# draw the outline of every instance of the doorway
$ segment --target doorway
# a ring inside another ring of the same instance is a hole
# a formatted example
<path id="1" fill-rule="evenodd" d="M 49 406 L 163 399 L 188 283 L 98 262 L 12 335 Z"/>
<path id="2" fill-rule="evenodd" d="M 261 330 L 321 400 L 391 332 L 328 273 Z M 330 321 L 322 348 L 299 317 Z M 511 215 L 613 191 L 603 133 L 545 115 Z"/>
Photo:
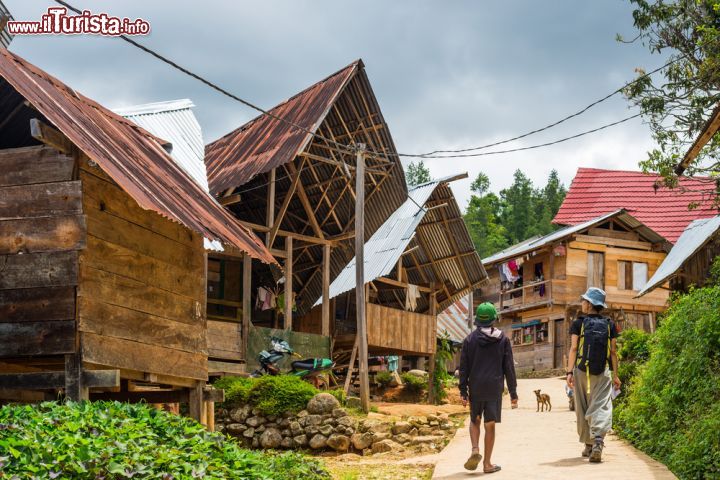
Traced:
<path id="1" fill-rule="evenodd" d="M 566 349 L 566 336 L 565 319 L 556 319 L 554 322 L 554 368 L 564 368 L 565 366 L 564 357 Z"/>

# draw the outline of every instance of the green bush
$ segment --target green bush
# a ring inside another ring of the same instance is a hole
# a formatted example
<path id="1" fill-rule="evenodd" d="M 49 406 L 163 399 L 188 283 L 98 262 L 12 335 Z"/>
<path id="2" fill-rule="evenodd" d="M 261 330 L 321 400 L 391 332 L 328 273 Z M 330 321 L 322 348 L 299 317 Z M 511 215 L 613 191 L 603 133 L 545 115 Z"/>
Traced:
<path id="1" fill-rule="evenodd" d="M 264 415 L 280 415 L 286 412 L 296 413 L 306 408 L 308 401 L 319 392 L 315 387 L 296 376 L 285 375 L 277 376 L 263 376 L 258 378 L 246 377 L 224 377 L 213 383 L 215 387 L 225 390 L 225 401 L 222 406 L 226 408 L 234 408 L 238 406 L 248 404 L 256 408 Z"/>
<path id="2" fill-rule="evenodd" d="M 391 383 L 393 378 L 391 373 L 387 371 L 380 371 L 375 374 L 375 381 L 380 387 L 385 388 Z"/>
<path id="3" fill-rule="evenodd" d="M 720 479 L 720 364 L 720 286 L 690 290 L 689 294 L 676 296 L 649 346 L 649 359 L 644 365 L 640 365 L 629 387 L 628 397 L 618 405 L 615 416 L 616 430 L 638 447 L 663 462 L 681 479 Z"/>
<path id="4" fill-rule="evenodd" d="M 52 402 L 32 406 L 10 405 L 0 408 L 0 477 L 21 479 L 48 478 L 77 479 L 159 479 L 168 480 L 197 478 L 210 479 L 275 479 L 298 478 L 318 480 L 329 478 L 317 462 L 295 453 L 272 454 L 241 449 L 234 441 L 220 434 L 207 432 L 203 427 L 194 421 L 139 404 L 132 405 L 115 402 L 90 402 L 61 404 Z"/>
<path id="5" fill-rule="evenodd" d="M 427 378 L 423 378 L 413 375 L 409 373 L 403 373 L 401 376 L 403 383 L 404 388 L 413 393 L 420 393 L 427 388 L 429 383 Z"/>
<path id="6" fill-rule="evenodd" d="M 338 388 L 330 390 L 326 392 L 332 395 L 337 399 L 341 406 L 345 406 L 346 402 L 347 396 L 343 388 Z"/>
<path id="7" fill-rule="evenodd" d="M 434 394 L 434 398 L 435 404 L 440 404 L 447 396 L 446 387 L 448 382 L 454 377 L 447 372 L 447 363 L 453 359 L 454 349 L 448 333 L 444 331 L 442 336 L 438 338 L 437 348 L 435 357 L 435 373 L 432 386 Z"/>

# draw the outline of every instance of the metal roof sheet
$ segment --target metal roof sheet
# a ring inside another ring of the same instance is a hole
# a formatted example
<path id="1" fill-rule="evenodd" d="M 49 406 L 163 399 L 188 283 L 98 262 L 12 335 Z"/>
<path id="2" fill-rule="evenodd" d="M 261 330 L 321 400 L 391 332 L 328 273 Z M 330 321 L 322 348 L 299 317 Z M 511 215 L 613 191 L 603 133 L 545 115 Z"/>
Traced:
<path id="1" fill-rule="evenodd" d="M 674 243 L 688 224 L 695 219 L 712 217 L 718 214 L 718 210 L 712 208 L 711 192 L 715 190 L 714 180 L 708 177 L 680 178 L 680 184 L 678 189 L 655 188 L 660 178 L 658 174 L 647 174 L 635 171 L 624 171 L 588 168 L 579 168 L 564 201 L 552 222 L 561 225 L 576 225 L 622 208 L 669 241 Z M 700 206 L 692 211 L 687 207 L 691 203 L 696 203 Z"/>
<path id="2" fill-rule="evenodd" d="M 211 192 L 216 195 L 226 189 L 243 185 L 259 174 L 264 173 L 293 160 L 297 154 L 305 148 L 312 137 L 287 123 L 263 114 L 206 146 L 206 155 L 205 160 Z M 364 65 L 358 60 L 348 66 L 306 89 L 271 109 L 270 113 L 302 127 L 306 130 L 313 132 L 320 126 L 332 105 L 347 84 Z"/>
<path id="3" fill-rule="evenodd" d="M 447 259 L 455 252 L 452 244 L 463 242 L 459 248 L 466 257 L 443 262 L 428 270 L 425 275 L 444 285 L 450 285 L 451 296 L 438 302 L 440 309 L 444 309 L 471 288 L 476 287 L 486 279 L 487 275 L 476 252 L 463 222 L 455 222 L 456 229 L 449 228 L 447 221 L 433 221 L 426 231 L 418 232 L 418 228 L 429 213 L 429 209 L 422 208 L 441 187 L 458 177 L 451 176 L 429 182 L 412 188 L 408 193 L 408 198 L 383 224 L 365 244 L 365 281 L 370 282 L 391 273 L 404 252 L 417 236 L 422 236 L 425 240 L 418 246 L 420 263 Z M 330 299 L 355 288 L 355 258 L 353 258 L 338 275 L 330 286 Z M 460 213 L 453 197 L 446 197 L 441 200 L 449 204 L 452 199 L 453 218 L 459 219 Z M 408 273 L 410 282 L 420 283 L 421 276 L 419 272 Z M 463 268 L 456 261 L 463 261 L 467 272 L 472 272 L 472 278 L 464 278 Z M 320 298 L 315 305 L 322 303 Z"/>
<path id="4" fill-rule="evenodd" d="M 472 332 L 472 328 L 468 323 L 468 305 L 469 297 L 465 296 L 457 300 L 442 312 L 438 316 L 437 320 L 438 334 L 439 335 L 446 331 L 452 341 L 460 343 Z"/>
<path id="5" fill-rule="evenodd" d="M 168 140 L 172 145 L 171 156 L 205 191 L 209 191 L 207 176 L 204 160 L 204 144 L 201 127 L 191 109 L 195 106 L 190 99 L 176 100 L 150 103 L 114 109 L 114 112 L 132 121 L 141 127 L 159 137 Z"/>
<path id="6" fill-rule="evenodd" d="M 55 78 L 18 56 L 4 49 L 0 49 L 0 74 L 7 82 L 104 171 L 143 208 L 152 210 L 169 219 L 176 221 L 206 237 L 233 245 L 257 259 L 270 263 L 277 263 L 260 240 L 250 231 L 241 225 L 221 206 L 202 190 L 171 158 L 162 147 L 159 139 L 132 123 L 72 89 Z"/>
<path id="7" fill-rule="evenodd" d="M 535 237 L 510 247 L 493 255 L 483 259 L 483 265 L 490 265 L 502 261 L 518 257 L 561 240 L 613 218 L 615 218 L 653 243 L 659 243 L 667 241 L 664 238 L 642 223 L 623 209 L 622 209 L 603 215 L 573 226 L 566 227 L 541 237 Z"/>
<path id="8" fill-rule="evenodd" d="M 667 281 L 676 274 L 683 264 L 702 248 L 714 235 L 720 231 L 720 215 L 712 218 L 695 220 L 686 228 L 669 253 L 652 277 L 636 297 L 640 297 L 648 293 Z"/>

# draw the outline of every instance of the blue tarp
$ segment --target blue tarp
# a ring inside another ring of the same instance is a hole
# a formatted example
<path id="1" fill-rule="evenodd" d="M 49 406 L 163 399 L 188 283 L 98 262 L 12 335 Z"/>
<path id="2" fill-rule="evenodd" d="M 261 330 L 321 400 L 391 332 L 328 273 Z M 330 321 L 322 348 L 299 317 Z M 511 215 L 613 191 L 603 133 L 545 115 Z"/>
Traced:
<path id="1" fill-rule="evenodd" d="M 514 324 L 510 327 L 513 329 L 518 329 L 532 326 L 536 325 L 540 325 L 542 322 L 539 320 L 533 320 L 528 322 L 520 324 Z"/>

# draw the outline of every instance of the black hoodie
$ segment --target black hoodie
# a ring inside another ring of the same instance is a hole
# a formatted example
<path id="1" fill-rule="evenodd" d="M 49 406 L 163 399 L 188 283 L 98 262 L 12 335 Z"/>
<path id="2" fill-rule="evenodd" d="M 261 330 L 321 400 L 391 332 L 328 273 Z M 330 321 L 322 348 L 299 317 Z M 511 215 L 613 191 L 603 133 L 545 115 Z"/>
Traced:
<path id="1" fill-rule="evenodd" d="M 517 384 L 511 344 L 509 339 L 500 330 L 493 328 L 493 334 L 489 335 L 483 332 L 481 328 L 477 328 L 464 340 L 461 353 L 459 391 L 463 398 L 468 398 L 468 390 L 472 401 L 491 401 L 500 399 L 502 396 L 504 379 L 506 379 L 511 399 L 517 399 Z"/>

